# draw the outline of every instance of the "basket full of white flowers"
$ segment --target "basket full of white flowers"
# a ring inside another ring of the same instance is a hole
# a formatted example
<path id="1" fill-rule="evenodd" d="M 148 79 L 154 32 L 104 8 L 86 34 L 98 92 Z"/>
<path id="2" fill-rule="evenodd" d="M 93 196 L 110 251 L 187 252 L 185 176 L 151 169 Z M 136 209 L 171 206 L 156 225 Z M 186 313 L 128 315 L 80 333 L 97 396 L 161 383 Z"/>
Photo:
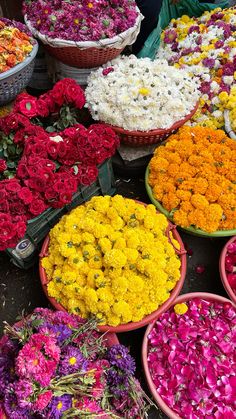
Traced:
<path id="1" fill-rule="evenodd" d="M 186 70 L 177 69 L 171 66 L 164 60 L 151 61 L 149 58 L 139 59 L 132 55 L 119 57 L 91 74 L 88 79 L 88 85 L 86 91 L 86 104 L 95 120 L 99 120 L 111 125 L 113 129 L 117 132 L 124 143 L 135 146 L 140 146 L 148 144 L 154 144 L 166 138 L 191 118 L 197 109 L 200 94 L 198 80 L 191 77 Z"/>

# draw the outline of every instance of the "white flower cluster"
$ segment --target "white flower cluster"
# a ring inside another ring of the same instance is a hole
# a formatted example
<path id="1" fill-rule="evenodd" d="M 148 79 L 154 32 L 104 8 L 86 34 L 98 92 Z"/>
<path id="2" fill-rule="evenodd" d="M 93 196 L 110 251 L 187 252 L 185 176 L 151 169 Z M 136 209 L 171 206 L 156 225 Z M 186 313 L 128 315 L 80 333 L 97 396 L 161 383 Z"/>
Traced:
<path id="1" fill-rule="evenodd" d="M 89 109 L 94 119 L 132 131 L 147 131 L 160 128 L 164 129 L 169 128 L 175 123 L 189 114 L 195 106 L 199 98 L 199 85 L 197 79 L 191 78 L 186 70 L 180 70 L 168 65 L 167 60 L 158 60 L 152 61 L 148 58 L 139 59 L 132 55 L 128 57 L 123 56 L 116 59 L 106 65 L 106 68 L 100 68 L 89 76 L 88 83 L 86 90 L 86 105 Z"/>

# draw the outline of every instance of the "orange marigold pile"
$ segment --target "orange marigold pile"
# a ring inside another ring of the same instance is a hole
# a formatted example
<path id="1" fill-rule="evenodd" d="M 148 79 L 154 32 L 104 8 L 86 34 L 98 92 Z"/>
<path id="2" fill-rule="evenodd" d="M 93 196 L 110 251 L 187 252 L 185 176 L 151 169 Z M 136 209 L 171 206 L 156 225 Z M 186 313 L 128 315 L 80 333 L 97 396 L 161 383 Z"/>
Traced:
<path id="1" fill-rule="evenodd" d="M 207 232 L 213 232 L 219 230 L 228 230 L 236 228 L 236 141 L 231 139 L 221 130 L 215 130 L 198 126 L 192 127 L 184 126 L 177 133 L 171 136 L 165 144 L 158 147 L 150 163 L 149 183 L 152 188 L 154 196 L 173 217 L 174 222 L 182 227 L 194 226 Z"/>

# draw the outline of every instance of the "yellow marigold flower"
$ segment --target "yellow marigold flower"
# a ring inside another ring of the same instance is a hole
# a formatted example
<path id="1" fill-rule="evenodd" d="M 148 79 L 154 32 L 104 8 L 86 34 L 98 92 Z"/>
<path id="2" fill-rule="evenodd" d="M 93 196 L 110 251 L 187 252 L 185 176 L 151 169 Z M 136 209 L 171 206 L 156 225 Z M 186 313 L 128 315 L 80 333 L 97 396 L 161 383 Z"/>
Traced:
<path id="1" fill-rule="evenodd" d="M 112 291 L 110 287 L 102 287 L 104 288 L 99 288 L 96 293 L 97 293 L 97 296 L 100 301 L 108 302 L 110 305 L 110 306 L 112 305 L 114 301 L 114 297 L 112 293 Z"/>
<path id="2" fill-rule="evenodd" d="M 112 291 L 115 296 L 120 294 L 122 295 L 126 293 L 128 286 L 128 281 L 126 277 L 124 276 L 119 276 L 121 277 L 116 277 L 112 279 L 111 284 Z"/>
<path id="3" fill-rule="evenodd" d="M 180 315 L 184 314 L 188 311 L 188 307 L 187 304 L 183 303 L 178 303 L 180 304 L 176 304 L 174 307 L 174 309 L 175 313 Z"/>
<path id="4" fill-rule="evenodd" d="M 124 249 L 122 250 L 126 249 L 126 240 L 124 238 L 120 237 L 121 238 L 118 238 L 115 242 L 113 246 L 114 249 Z"/>
<path id="5" fill-rule="evenodd" d="M 104 256 L 104 262 L 105 266 L 116 268 L 121 268 L 125 265 L 127 261 L 127 257 L 125 255 L 121 250 L 117 249 L 112 249 L 111 251 L 106 253 Z"/>
<path id="6" fill-rule="evenodd" d="M 148 96 L 150 93 L 150 89 L 146 88 L 140 88 L 138 92 L 140 92 L 138 93 L 144 96 Z"/>

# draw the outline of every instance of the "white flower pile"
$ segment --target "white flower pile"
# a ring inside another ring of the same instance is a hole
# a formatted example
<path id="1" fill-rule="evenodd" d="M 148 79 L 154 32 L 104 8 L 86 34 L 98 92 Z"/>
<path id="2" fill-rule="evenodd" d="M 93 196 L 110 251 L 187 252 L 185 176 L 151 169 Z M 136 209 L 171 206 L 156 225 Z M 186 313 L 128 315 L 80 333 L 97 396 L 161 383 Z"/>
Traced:
<path id="1" fill-rule="evenodd" d="M 89 109 L 94 119 L 132 131 L 147 131 L 160 128 L 164 129 L 169 128 L 178 121 L 184 119 L 194 108 L 199 98 L 199 81 L 189 76 L 187 71 L 174 68 L 173 66 L 169 66 L 166 60 L 158 60 L 152 61 L 148 58 L 139 59 L 132 55 L 128 57 L 123 56 L 116 59 L 106 65 L 106 69 L 100 68 L 89 76 L 88 83 L 86 90 L 86 105 Z"/>

